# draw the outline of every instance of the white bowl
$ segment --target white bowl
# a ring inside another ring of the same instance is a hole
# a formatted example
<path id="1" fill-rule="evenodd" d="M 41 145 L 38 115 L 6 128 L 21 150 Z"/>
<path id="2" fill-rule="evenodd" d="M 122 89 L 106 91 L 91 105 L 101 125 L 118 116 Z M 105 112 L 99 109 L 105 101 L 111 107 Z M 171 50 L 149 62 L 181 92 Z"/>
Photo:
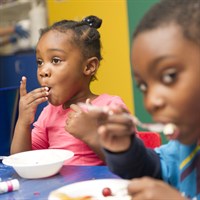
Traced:
<path id="1" fill-rule="evenodd" d="M 74 153 L 68 150 L 54 149 L 46 149 L 42 150 L 35 150 L 23 152 L 11 155 L 6 158 L 3 159 L 2 163 L 9 166 L 12 166 L 19 175 L 23 178 L 32 179 L 43 178 L 51 176 L 57 174 L 60 170 L 64 163 L 64 161 L 73 157 Z"/>

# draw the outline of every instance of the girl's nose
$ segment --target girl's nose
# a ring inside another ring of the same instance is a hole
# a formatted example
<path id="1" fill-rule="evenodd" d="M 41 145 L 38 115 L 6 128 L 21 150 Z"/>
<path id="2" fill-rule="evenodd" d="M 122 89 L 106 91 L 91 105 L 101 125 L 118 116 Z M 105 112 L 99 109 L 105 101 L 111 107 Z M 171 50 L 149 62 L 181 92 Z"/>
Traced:
<path id="1" fill-rule="evenodd" d="M 49 69 L 47 68 L 42 68 L 39 70 L 39 74 L 41 78 L 45 78 L 50 77 L 51 74 Z"/>

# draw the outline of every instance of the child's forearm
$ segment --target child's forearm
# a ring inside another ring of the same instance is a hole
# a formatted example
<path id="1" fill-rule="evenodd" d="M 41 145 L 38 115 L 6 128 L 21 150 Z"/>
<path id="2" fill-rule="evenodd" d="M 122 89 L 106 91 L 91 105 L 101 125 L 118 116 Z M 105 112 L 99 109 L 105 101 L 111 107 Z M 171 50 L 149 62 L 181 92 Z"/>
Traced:
<path id="1" fill-rule="evenodd" d="M 29 125 L 25 125 L 19 120 L 18 120 L 15 128 L 14 135 L 12 140 L 10 153 L 12 154 L 21 152 L 30 150 L 32 149 L 31 138 L 31 126 Z"/>
<path id="2" fill-rule="evenodd" d="M 93 137 L 92 139 L 92 137 L 88 140 L 84 142 L 97 154 L 97 155 L 101 160 L 105 162 L 105 158 L 104 154 L 102 150 L 102 146 L 100 144 L 99 139 L 98 141 L 97 137 Z"/>
<path id="3" fill-rule="evenodd" d="M 7 35 L 14 33 L 14 29 L 15 31 L 14 26 L 8 26 L 6 27 L 0 28 L 0 36 Z"/>

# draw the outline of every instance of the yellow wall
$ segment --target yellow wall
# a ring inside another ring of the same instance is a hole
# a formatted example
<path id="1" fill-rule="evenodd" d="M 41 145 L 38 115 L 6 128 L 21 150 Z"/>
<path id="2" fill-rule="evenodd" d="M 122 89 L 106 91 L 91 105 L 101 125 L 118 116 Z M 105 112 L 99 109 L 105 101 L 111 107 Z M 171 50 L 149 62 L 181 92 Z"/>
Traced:
<path id="1" fill-rule="evenodd" d="M 103 93 L 107 93 L 121 96 L 132 113 L 134 113 L 133 93 L 131 73 L 131 69 L 129 59 L 129 44 L 128 25 L 128 21 L 126 0 L 47 0 L 48 13 L 49 19 L 49 25 L 56 21 L 63 19 L 81 20 L 83 18 L 89 15 L 95 15 L 102 19 L 103 21 L 101 28 L 97 30 L 99 30 L 101 35 L 102 47 L 102 53 L 103 59 L 101 65 L 97 74 L 98 81 L 94 81 L 91 85 L 92 92 L 99 94 Z"/>

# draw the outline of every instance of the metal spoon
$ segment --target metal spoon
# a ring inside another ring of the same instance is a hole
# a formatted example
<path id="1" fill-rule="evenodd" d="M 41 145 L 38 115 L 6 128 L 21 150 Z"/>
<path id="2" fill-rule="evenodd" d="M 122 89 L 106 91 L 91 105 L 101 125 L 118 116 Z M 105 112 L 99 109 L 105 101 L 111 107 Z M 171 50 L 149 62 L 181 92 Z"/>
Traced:
<path id="1" fill-rule="evenodd" d="M 130 114 L 126 113 L 124 115 L 131 119 L 135 125 L 136 125 L 141 128 L 145 129 L 152 132 L 163 132 L 163 131 L 165 127 L 165 125 L 160 123 L 143 123 L 136 117 Z M 112 114 L 112 112 L 108 106 L 96 106 L 91 104 L 83 103 L 78 103 L 78 105 L 84 109 L 89 110 L 87 111 L 97 110 L 95 111 L 109 112 L 107 113 Z"/>

